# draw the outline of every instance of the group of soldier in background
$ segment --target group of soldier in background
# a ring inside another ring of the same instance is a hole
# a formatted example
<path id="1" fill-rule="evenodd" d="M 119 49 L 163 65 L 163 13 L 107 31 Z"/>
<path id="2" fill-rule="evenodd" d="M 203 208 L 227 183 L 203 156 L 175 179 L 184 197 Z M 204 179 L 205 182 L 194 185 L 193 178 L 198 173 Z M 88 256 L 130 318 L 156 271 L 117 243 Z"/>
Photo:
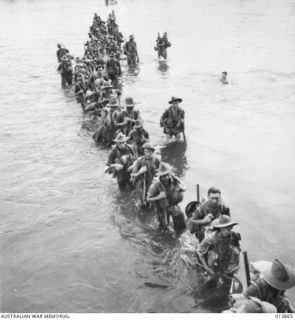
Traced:
<path id="1" fill-rule="evenodd" d="M 112 10 L 106 23 L 95 13 L 88 35 L 89 39 L 84 46 L 85 50 L 83 58 L 74 58 L 62 44 L 58 44 L 57 58 L 59 63 L 58 69 L 61 75 L 63 89 L 74 84 L 76 100 L 81 104 L 84 112 L 97 121 L 97 128 L 93 135 L 95 142 L 110 146 L 114 143 L 110 152 L 104 171 L 116 178 L 120 189 L 136 189 L 141 209 L 155 210 L 162 232 L 166 234 L 182 234 L 187 228 L 197 237 L 198 243 L 196 251 L 200 264 L 207 274 L 206 285 L 217 286 L 221 282 L 229 287 L 239 267 L 240 244 L 241 236 L 232 230 L 237 223 L 232 221 L 229 208 L 224 205 L 221 199 L 221 191 L 214 187 L 208 189 L 207 199 L 200 203 L 192 202 L 185 209 L 187 220 L 180 206 L 185 188 L 180 179 L 173 173 L 172 168 L 155 154 L 155 148 L 150 141 L 150 136 L 144 126 L 140 111 L 135 108 L 136 104 L 132 97 L 127 97 L 121 102 L 121 89 L 122 76 L 121 61 L 125 55 L 129 67 L 140 62 L 133 34 L 126 43 L 117 24 L 115 15 Z M 234 302 L 233 312 L 251 312 L 249 306 L 255 305 L 257 312 L 293 312 L 294 310 L 284 295 L 285 290 L 295 285 L 295 269 L 276 260 L 263 268 L 257 268 L 259 276 L 242 295 L 232 295 Z M 185 140 L 184 125 L 184 111 L 179 105 L 183 99 L 173 96 L 168 102 L 170 105 L 161 116 L 160 124 L 168 140 Z M 166 33 L 161 38 L 158 34 L 156 49 L 159 57 L 167 58 L 167 48 L 171 46 Z M 227 73 L 223 71 L 221 80 L 224 84 L 228 84 Z M 170 226 L 171 219 L 174 230 Z"/>

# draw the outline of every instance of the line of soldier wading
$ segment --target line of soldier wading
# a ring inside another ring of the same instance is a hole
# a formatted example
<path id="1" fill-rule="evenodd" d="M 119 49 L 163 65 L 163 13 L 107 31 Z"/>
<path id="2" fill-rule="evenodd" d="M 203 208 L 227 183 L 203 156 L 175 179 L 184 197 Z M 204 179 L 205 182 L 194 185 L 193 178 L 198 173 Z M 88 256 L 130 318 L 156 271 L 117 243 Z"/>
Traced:
<path id="1" fill-rule="evenodd" d="M 145 129 L 139 110 L 135 110 L 135 103 L 132 97 L 126 97 L 123 106 L 121 102 L 122 93 L 121 89 L 122 79 L 121 61 L 127 60 L 129 68 L 135 68 L 139 61 L 136 42 L 133 35 L 129 35 L 129 40 L 125 41 L 117 23 L 114 11 L 111 11 L 106 22 L 95 13 L 88 35 L 89 39 L 84 45 L 85 50 L 83 58 L 74 58 L 63 44 L 58 43 L 57 57 L 62 88 L 70 88 L 74 83 L 74 90 L 77 102 L 81 104 L 84 112 L 92 119 L 97 121 L 97 128 L 93 135 L 94 142 L 112 147 L 104 171 L 117 179 L 118 187 L 123 190 L 136 190 L 141 208 L 147 212 L 155 212 L 158 218 L 160 231 L 164 234 L 179 236 L 188 229 L 197 239 L 198 244 L 194 252 L 197 258 L 197 263 L 204 271 L 204 288 L 223 286 L 226 292 L 230 293 L 231 308 L 223 312 L 295 312 L 284 292 L 295 285 L 295 269 L 277 259 L 272 262 L 266 261 L 259 261 L 248 265 L 251 271 L 248 275 L 248 286 L 243 293 L 235 293 L 232 289 L 240 263 L 240 234 L 232 230 L 237 223 L 232 220 L 229 208 L 223 204 L 220 190 L 214 187 L 208 189 L 207 197 L 202 202 L 192 201 L 185 208 L 186 217 L 180 206 L 185 188 L 180 179 L 174 175 L 171 167 L 154 154 L 155 148 L 150 142 L 150 135 Z M 168 102 L 170 106 L 162 114 L 160 124 L 168 141 L 185 139 L 184 128 L 184 111 L 179 105 L 183 100 L 178 97 L 172 97 Z M 167 58 L 167 48 L 171 46 L 166 32 L 161 39 L 159 34 L 155 49 L 160 57 Z"/>

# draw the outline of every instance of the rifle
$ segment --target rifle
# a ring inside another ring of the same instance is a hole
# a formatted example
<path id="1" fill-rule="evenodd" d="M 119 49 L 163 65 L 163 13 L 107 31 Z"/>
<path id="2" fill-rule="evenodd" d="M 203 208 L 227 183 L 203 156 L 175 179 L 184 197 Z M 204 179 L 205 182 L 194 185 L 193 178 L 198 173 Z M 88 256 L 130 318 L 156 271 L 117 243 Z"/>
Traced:
<path id="1" fill-rule="evenodd" d="M 184 122 L 183 125 L 182 132 L 183 136 L 183 139 L 186 144 L 186 137 L 184 129 Z"/>
<path id="2" fill-rule="evenodd" d="M 251 282 L 250 276 L 249 263 L 247 253 L 245 250 L 243 253 L 244 258 L 245 270 L 246 276 L 247 286 L 249 286 Z"/>
<path id="3" fill-rule="evenodd" d="M 146 171 L 143 175 L 143 205 L 146 205 Z"/>

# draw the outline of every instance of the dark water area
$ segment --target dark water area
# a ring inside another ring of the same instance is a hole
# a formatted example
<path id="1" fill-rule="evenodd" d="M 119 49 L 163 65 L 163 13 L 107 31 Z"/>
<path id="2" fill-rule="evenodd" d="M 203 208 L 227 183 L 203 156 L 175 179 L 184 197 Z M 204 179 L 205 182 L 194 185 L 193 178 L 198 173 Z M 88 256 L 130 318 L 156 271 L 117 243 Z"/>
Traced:
<path id="1" fill-rule="evenodd" d="M 147 129 L 163 160 L 169 162 L 188 188 L 181 208 L 195 198 L 195 184 L 200 183 L 202 196 L 211 185 L 221 188 L 224 201 L 230 206 L 233 219 L 240 223 L 236 228 L 242 235 L 242 246 L 251 261 L 279 259 L 295 267 L 294 229 L 295 139 L 295 2 L 290 0 L 248 1 L 211 0 L 207 1 L 148 0 L 118 0 L 118 5 L 106 7 L 105 1 L 51 0 L 11 1 L 0 1 L 0 95 L 1 99 L 0 140 L 1 235 L 0 312 L 216 312 L 217 304 L 203 305 L 199 302 L 207 296 L 201 289 L 202 278 L 190 264 L 190 255 L 185 251 L 193 245 L 189 232 L 179 237 L 164 236 L 159 233 L 155 216 L 138 209 L 133 193 L 119 193 L 115 180 L 103 173 L 109 150 L 96 146 L 91 137 L 96 125 L 83 114 L 71 90 L 61 90 L 55 52 L 57 42 L 63 42 L 74 56 L 81 56 L 93 15 L 96 11 L 104 20 L 113 8 L 123 35 L 135 34 L 140 58 L 140 65 L 132 70 L 123 64 L 123 97 L 133 96 Z M 186 119 L 186 144 L 174 143 L 167 146 L 159 124 L 160 117 L 172 95 L 182 96 Z M 172 44 L 166 62 L 158 60 L 153 49 L 158 31 L 167 31 Z M 228 71 L 232 86 L 222 86 L 217 79 L 224 70 Z M 292 288 L 288 294 L 294 304 L 295 292 Z M 153 287 L 145 283 L 165 284 L 165 287 Z"/>

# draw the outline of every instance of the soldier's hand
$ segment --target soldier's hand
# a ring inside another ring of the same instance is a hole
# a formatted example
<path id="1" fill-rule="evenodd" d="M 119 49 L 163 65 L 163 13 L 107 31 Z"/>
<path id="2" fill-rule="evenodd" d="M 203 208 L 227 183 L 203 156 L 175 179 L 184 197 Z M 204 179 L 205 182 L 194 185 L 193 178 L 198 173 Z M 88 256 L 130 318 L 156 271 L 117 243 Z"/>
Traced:
<path id="1" fill-rule="evenodd" d="M 210 223 L 212 219 L 208 214 L 203 220 L 203 223 L 206 224 Z"/>
<path id="2" fill-rule="evenodd" d="M 147 172 L 147 166 L 143 166 L 140 170 L 139 173 L 142 174 L 146 172 Z"/>
<path id="3" fill-rule="evenodd" d="M 213 276 L 217 275 L 216 274 L 212 268 L 207 267 L 206 270 L 209 275 Z"/>
<path id="4" fill-rule="evenodd" d="M 158 196 L 159 199 L 163 199 L 166 198 L 166 192 L 165 191 L 161 191 L 159 195 Z"/>
<path id="5" fill-rule="evenodd" d="M 110 167 L 109 166 L 105 166 L 104 169 L 104 173 L 106 173 L 108 171 Z"/>

